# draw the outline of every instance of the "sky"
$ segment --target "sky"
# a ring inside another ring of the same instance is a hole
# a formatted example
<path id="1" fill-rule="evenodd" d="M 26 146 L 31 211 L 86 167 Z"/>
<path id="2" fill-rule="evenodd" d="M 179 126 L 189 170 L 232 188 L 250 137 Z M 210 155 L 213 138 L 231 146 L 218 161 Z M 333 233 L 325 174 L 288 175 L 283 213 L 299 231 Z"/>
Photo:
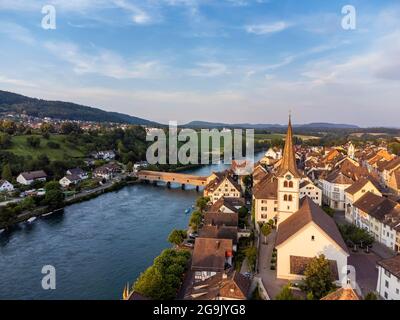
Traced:
<path id="1" fill-rule="evenodd" d="M 182 123 L 197 120 L 232 123 L 286 123 L 289 109 L 295 123 L 325 122 L 346 123 L 364 126 L 399 126 L 400 96 L 400 0 L 328 0 L 90 0 L 0 0 L 0 89 L 45 99 L 69 101 L 128 114 L 164 123 L 175 121 Z M 356 10 L 355 30 L 345 30 L 342 26 L 342 7 L 351 4 Z M 42 8 L 46 5 L 55 6 L 56 29 L 42 28 Z"/>

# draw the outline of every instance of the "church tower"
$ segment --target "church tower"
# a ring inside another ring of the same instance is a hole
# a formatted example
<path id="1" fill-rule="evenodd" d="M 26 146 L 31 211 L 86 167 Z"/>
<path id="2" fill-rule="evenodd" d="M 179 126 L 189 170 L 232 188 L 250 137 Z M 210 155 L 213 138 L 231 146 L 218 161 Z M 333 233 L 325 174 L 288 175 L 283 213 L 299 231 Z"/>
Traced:
<path id="1" fill-rule="evenodd" d="M 350 143 L 348 147 L 348 154 L 349 158 L 353 159 L 354 161 L 355 155 L 355 148 L 351 141 L 350 142 Z"/>
<path id="2" fill-rule="evenodd" d="M 278 225 L 294 213 L 299 210 L 300 192 L 299 193 L 301 179 L 301 175 L 297 169 L 295 153 L 293 142 L 293 134 L 292 129 L 291 118 L 289 115 L 289 121 L 283 154 L 280 167 L 279 166 L 277 174 L 278 184 L 278 190 L 277 194 L 278 200 Z"/>

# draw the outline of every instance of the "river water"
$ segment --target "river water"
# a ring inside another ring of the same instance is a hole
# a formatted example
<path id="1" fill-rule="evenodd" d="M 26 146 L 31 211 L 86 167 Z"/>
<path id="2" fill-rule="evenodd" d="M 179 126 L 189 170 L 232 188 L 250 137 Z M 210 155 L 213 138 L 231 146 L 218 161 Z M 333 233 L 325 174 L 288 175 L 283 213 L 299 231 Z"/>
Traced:
<path id="1" fill-rule="evenodd" d="M 142 271 L 152 264 L 153 259 L 164 249 L 170 246 L 166 239 L 173 228 L 186 229 L 190 214 L 185 214 L 185 210 L 193 205 L 200 193 L 189 187 L 182 191 L 177 184 L 170 189 L 163 186 L 156 186 L 140 184 L 126 187 L 116 192 L 108 193 L 94 199 L 67 207 L 63 212 L 40 218 L 30 225 L 22 223 L 8 233 L 0 234 L 0 299 L 121 299 L 122 290 L 126 283 L 134 281 Z M 41 272 L 44 265 L 53 265 L 56 271 L 56 290 L 43 290 L 41 283 L 44 276 Z M 197 175 L 207 175 L 214 171 L 222 171 L 227 167 L 220 164 L 187 171 Z"/>

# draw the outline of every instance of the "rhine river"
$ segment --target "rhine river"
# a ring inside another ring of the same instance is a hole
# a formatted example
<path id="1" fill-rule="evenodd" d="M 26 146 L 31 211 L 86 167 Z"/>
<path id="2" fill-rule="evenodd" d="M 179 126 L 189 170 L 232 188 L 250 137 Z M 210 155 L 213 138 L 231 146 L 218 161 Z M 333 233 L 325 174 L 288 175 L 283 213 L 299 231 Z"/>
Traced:
<path id="1" fill-rule="evenodd" d="M 139 184 L 126 187 L 116 192 L 107 193 L 89 201 L 69 206 L 61 213 L 39 218 L 31 225 L 21 224 L 9 233 L 0 235 L 0 299 L 120 299 L 126 282 L 132 283 L 152 262 L 155 257 L 164 249 L 170 247 L 167 238 L 173 228 L 186 229 L 190 214 L 185 214 L 185 210 L 191 207 L 200 193 L 189 187 L 184 191 L 177 185 L 169 189 L 163 186 L 156 186 Z M 40 272 L 45 265 L 53 265 L 56 270 L 56 290 L 43 290 L 41 284 L 44 275 Z M 221 164 L 204 167 L 187 172 L 199 175 L 208 175 L 213 171 L 222 171 L 227 167 Z"/>

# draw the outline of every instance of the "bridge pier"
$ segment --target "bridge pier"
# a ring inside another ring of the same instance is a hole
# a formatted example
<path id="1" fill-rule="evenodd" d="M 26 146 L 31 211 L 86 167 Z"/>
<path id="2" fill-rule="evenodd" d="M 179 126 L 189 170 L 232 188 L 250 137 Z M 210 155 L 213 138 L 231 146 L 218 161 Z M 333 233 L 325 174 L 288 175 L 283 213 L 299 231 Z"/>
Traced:
<path id="1" fill-rule="evenodd" d="M 171 182 L 167 182 L 166 185 L 169 190 L 171 187 Z"/>
<path id="2" fill-rule="evenodd" d="M 196 190 L 198 193 L 200 189 L 199 186 L 196 186 Z"/>
<path id="3" fill-rule="evenodd" d="M 155 186 L 157 186 L 157 181 L 153 180 L 155 181 L 152 181 L 152 184 Z"/>
<path id="4" fill-rule="evenodd" d="M 185 190 L 185 184 L 182 184 L 181 189 L 184 190 Z"/>

